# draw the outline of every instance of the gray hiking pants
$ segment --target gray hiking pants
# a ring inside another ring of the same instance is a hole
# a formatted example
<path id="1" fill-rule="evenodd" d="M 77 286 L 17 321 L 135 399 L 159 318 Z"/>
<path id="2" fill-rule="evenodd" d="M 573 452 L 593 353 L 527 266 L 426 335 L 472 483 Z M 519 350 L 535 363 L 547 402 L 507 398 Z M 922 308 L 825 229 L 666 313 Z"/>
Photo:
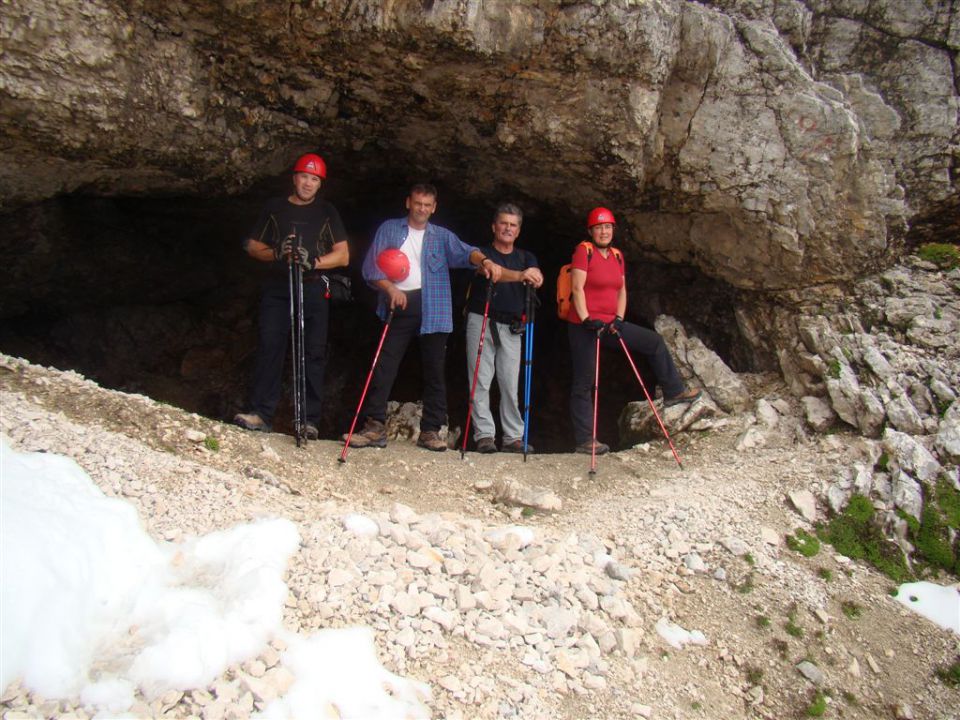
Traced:
<path id="1" fill-rule="evenodd" d="M 488 318 L 473 404 L 471 409 L 475 440 L 486 437 L 495 438 L 496 429 L 490 406 L 489 391 L 495 373 L 500 393 L 499 412 L 503 434 L 503 444 L 523 439 L 524 429 L 523 419 L 518 406 L 518 394 L 519 374 L 522 352 L 522 336 L 511 333 L 509 324 L 495 322 Z M 476 313 L 468 313 L 466 324 L 466 349 L 469 386 L 472 387 L 483 316 Z"/>

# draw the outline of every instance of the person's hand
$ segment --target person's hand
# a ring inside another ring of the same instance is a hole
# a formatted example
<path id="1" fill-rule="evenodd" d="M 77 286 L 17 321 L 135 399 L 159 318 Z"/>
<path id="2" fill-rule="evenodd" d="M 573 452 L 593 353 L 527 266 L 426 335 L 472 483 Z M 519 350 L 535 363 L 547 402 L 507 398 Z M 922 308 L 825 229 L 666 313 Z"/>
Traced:
<path id="1" fill-rule="evenodd" d="M 388 291 L 389 307 L 392 310 L 396 309 L 405 310 L 407 303 L 407 297 L 404 292 L 394 287 Z"/>
<path id="2" fill-rule="evenodd" d="M 612 335 L 617 336 L 621 335 L 624 322 L 622 317 L 617 316 L 611 321 L 606 325 L 606 332 Z"/>
<path id="3" fill-rule="evenodd" d="M 588 318 L 582 321 L 582 326 L 597 333 L 599 335 L 607 328 L 607 324 L 598 319 L 588 317 Z"/>
<path id="4" fill-rule="evenodd" d="M 307 248 L 301 246 L 297 248 L 295 252 L 296 258 L 296 263 L 305 271 L 310 271 L 315 269 L 314 261 L 311 257 Z"/>
<path id="5" fill-rule="evenodd" d="M 281 243 L 278 249 L 277 259 L 281 258 L 289 260 L 292 254 L 295 240 L 295 235 L 288 235 Z"/>
<path id="6" fill-rule="evenodd" d="M 503 267 L 486 258 L 485 258 L 479 267 L 480 272 L 489 280 L 495 283 L 499 281 L 502 275 Z"/>
<path id="7" fill-rule="evenodd" d="M 530 285 L 535 288 L 539 288 L 543 284 L 544 278 L 539 268 L 532 267 L 524 270 L 521 274 L 522 282 Z"/>

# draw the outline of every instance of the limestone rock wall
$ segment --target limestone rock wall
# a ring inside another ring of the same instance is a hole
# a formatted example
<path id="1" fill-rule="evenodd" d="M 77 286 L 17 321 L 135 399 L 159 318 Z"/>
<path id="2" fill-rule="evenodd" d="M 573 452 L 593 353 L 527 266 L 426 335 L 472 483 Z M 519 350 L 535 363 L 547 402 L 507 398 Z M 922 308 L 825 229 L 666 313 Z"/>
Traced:
<path id="1" fill-rule="evenodd" d="M 700 4 L 678 0 L 560 3 L 459 0 L 298 2 L 179 0 L 92 1 L 15 0 L 4 5 L 0 81 L 0 211 L 66 192 L 109 194 L 234 193 L 284 169 L 296 151 L 319 148 L 330 160 L 331 174 L 360 186 L 387 173 L 405 178 L 424 173 L 478 200 L 507 191 L 556 206 L 559 216 L 576 222 L 591 205 L 602 202 L 618 209 L 627 244 L 656 260 L 693 264 L 707 274 L 744 289 L 785 289 L 842 279 L 884 263 L 903 236 L 911 217 L 928 217 L 957 194 L 957 4 L 749 0 Z"/>

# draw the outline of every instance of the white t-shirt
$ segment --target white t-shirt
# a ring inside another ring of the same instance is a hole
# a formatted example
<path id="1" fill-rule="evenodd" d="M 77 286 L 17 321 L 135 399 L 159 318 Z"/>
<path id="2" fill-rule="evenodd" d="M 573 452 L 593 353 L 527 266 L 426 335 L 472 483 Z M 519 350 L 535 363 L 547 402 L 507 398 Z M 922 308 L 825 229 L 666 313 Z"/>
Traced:
<path id="1" fill-rule="evenodd" d="M 395 284 L 398 289 L 402 291 L 420 290 L 422 286 L 421 257 L 425 230 L 408 227 L 407 237 L 399 249 L 409 258 L 410 270 L 407 278 Z"/>

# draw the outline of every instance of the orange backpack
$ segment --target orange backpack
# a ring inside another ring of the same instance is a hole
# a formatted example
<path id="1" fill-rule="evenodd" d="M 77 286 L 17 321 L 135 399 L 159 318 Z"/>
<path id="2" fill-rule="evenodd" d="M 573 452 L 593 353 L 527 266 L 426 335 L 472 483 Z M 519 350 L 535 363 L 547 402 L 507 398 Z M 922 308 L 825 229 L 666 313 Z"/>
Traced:
<path id="1" fill-rule="evenodd" d="M 570 262 L 561 267 L 558 275 L 557 282 L 556 300 L 557 304 L 557 315 L 562 320 L 567 320 L 572 304 L 572 266 Z M 584 241 L 578 244 L 586 247 L 588 266 L 594 250 L 594 244 L 588 241 Z M 622 269 L 623 265 L 623 260 L 622 255 L 617 248 L 611 248 Z"/>

